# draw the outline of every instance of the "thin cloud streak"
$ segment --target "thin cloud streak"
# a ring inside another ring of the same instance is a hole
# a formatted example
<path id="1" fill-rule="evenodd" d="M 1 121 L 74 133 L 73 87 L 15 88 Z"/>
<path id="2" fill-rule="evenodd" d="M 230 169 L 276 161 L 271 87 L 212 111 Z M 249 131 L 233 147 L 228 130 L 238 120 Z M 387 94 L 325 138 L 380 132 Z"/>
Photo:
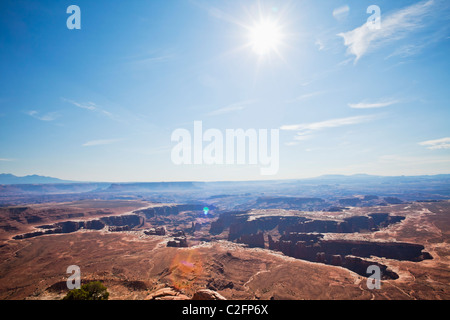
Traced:
<path id="1" fill-rule="evenodd" d="M 427 147 L 427 149 L 433 150 L 446 149 L 450 149 L 450 137 L 447 137 L 445 138 L 420 142 L 419 145 Z"/>
<path id="2" fill-rule="evenodd" d="M 59 113 L 55 112 L 51 112 L 46 114 L 41 115 L 38 111 L 34 110 L 32 110 L 27 112 L 26 113 L 26 114 L 32 117 L 41 121 L 50 122 L 55 120 L 60 116 Z"/>
<path id="3" fill-rule="evenodd" d="M 85 147 L 99 146 L 104 145 L 108 145 L 123 141 L 123 139 L 104 139 L 102 140 L 95 140 L 89 141 L 83 144 L 82 146 Z"/>
<path id="4" fill-rule="evenodd" d="M 71 104 L 79 108 L 95 112 L 98 112 L 107 116 L 111 118 L 113 118 L 113 114 L 97 106 L 95 103 L 91 102 L 83 103 L 79 103 L 70 99 L 62 98 L 62 100 Z"/>
<path id="5" fill-rule="evenodd" d="M 354 125 L 373 120 L 378 116 L 376 115 L 369 115 L 365 116 L 357 116 L 344 118 L 340 118 L 317 122 L 311 123 L 292 125 L 284 125 L 280 127 L 280 130 L 289 131 L 295 131 L 297 132 L 293 139 L 295 141 L 291 142 L 285 143 L 285 145 L 290 146 L 294 146 L 299 144 L 300 142 L 308 140 L 312 138 L 314 132 L 326 129 L 342 127 L 343 126 Z"/>
<path id="6" fill-rule="evenodd" d="M 280 130 L 291 131 L 315 131 L 324 129 L 329 128 L 334 128 L 349 125 L 357 124 L 368 121 L 372 120 L 376 117 L 373 114 L 368 116 L 358 116 L 343 118 L 334 119 L 318 122 L 305 124 L 291 125 L 287 125 L 281 126 Z"/>
<path id="7" fill-rule="evenodd" d="M 290 100 L 285 101 L 285 103 L 294 103 L 306 100 L 323 94 L 326 92 L 324 91 L 317 91 L 315 92 L 307 93 Z"/>
<path id="8" fill-rule="evenodd" d="M 141 68 L 145 67 L 149 67 L 159 63 L 164 63 L 174 59 L 177 56 L 173 53 L 168 53 L 170 54 L 166 54 L 156 55 L 154 54 L 146 56 L 135 57 L 134 59 L 127 62 L 128 65 Z"/>
<path id="9" fill-rule="evenodd" d="M 349 108 L 350 107 L 354 109 L 363 109 L 382 108 L 387 107 L 396 104 L 400 102 L 397 100 L 389 100 L 387 101 L 381 101 L 373 103 L 362 102 L 354 104 L 349 104 Z"/>
<path id="10" fill-rule="evenodd" d="M 253 104 L 257 101 L 253 100 L 246 100 L 248 101 L 243 101 L 229 105 L 227 106 L 208 113 L 209 116 L 216 116 L 234 112 L 238 111 L 243 110 L 248 106 Z"/>
<path id="11" fill-rule="evenodd" d="M 347 17 L 350 10 L 350 9 L 348 5 L 344 5 L 344 6 L 339 7 L 333 10 L 333 17 L 337 20 L 342 20 L 346 18 Z"/>

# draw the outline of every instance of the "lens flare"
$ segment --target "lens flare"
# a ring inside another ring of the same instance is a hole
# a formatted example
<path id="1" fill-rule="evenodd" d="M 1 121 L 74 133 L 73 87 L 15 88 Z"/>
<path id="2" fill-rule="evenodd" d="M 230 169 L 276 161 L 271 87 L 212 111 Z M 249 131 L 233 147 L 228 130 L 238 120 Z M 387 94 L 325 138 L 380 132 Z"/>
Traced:
<path id="1" fill-rule="evenodd" d="M 194 291 L 199 280 L 199 279 L 203 273 L 203 267 L 200 256 L 195 250 L 180 250 L 174 258 L 170 266 L 169 270 L 171 270 L 170 280 L 172 286 L 179 290 L 183 290 L 187 292 Z"/>

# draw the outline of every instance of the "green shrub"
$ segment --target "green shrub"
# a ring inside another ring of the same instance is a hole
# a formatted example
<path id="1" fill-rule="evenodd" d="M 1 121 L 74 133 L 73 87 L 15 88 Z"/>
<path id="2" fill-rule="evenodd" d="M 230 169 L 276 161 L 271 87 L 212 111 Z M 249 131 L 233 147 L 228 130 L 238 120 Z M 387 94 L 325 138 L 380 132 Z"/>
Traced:
<path id="1" fill-rule="evenodd" d="M 109 294 L 106 287 L 102 283 L 98 281 L 94 281 L 86 284 L 82 285 L 80 289 L 76 289 L 69 291 L 63 300 L 108 300 Z"/>

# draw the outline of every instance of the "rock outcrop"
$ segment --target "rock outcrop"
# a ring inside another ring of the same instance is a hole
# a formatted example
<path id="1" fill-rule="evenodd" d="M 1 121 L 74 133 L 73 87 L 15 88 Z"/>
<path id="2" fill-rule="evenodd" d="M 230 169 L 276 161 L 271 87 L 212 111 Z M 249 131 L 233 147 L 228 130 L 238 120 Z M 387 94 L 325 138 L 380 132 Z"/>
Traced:
<path id="1" fill-rule="evenodd" d="M 130 226 L 126 225 L 124 226 L 110 226 L 108 227 L 108 231 L 113 232 L 118 232 L 129 231 L 131 230 Z"/>
<path id="2" fill-rule="evenodd" d="M 144 231 L 144 234 L 149 235 L 153 235 L 164 236 L 166 234 L 166 230 L 165 227 L 157 227 L 155 228 L 151 228 L 147 230 Z"/>
<path id="3" fill-rule="evenodd" d="M 237 241 L 238 243 L 242 243 L 247 245 L 252 248 L 256 248 L 257 247 L 261 248 L 265 248 L 265 244 L 264 235 L 262 232 L 258 232 L 260 233 L 247 235 L 247 234 L 242 235 Z"/>
<path id="4" fill-rule="evenodd" d="M 231 281 L 226 281 L 228 280 L 213 278 L 215 279 L 209 279 L 208 281 L 207 288 L 211 290 L 218 291 L 216 290 L 233 289 L 234 287 L 234 283 Z"/>
<path id="5" fill-rule="evenodd" d="M 394 272 L 386 271 L 386 266 L 362 259 L 374 256 L 391 259 L 419 262 L 425 259 L 432 259 L 430 254 L 424 251 L 423 245 L 395 242 L 379 242 L 344 240 L 323 240 L 323 235 L 317 234 L 306 234 L 290 233 L 280 237 L 279 241 L 274 241 L 271 236 L 268 237 L 269 243 L 269 249 L 283 252 L 285 255 L 300 259 L 345 267 L 361 275 L 366 276 L 367 265 L 375 264 L 380 266 L 381 270 L 385 271 L 385 276 L 394 279 L 399 278 Z"/>
<path id="6" fill-rule="evenodd" d="M 143 209 L 137 210 L 132 213 L 138 214 L 142 214 L 148 219 L 159 216 L 177 215 L 181 212 L 186 211 L 203 211 L 204 206 L 200 204 L 182 204 L 178 205 L 173 205 L 161 206 Z"/>
<path id="7" fill-rule="evenodd" d="M 186 237 L 175 237 L 174 239 L 167 242 L 167 247 L 188 247 L 188 245 Z"/>
<path id="8" fill-rule="evenodd" d="M 189 297 L 179 292 L 172 288 L 164 288 L 156 291 L 148 295 L 144 300 L 189 300 Z"/>
<path id="9" fill-rule="evenodd" d="M 395 280 L 399 278 L 399 277 L 395 272 L 391 271 L 388 267 L 377 262 L 372 261 L 349 255 L 350 256 L 345 256 L 343 262 L 342 266 L 356 273 L 365 277 L 371 276 L 367 272 L 369 266 L 373 266 L 374 265 L 379 267 L 381 272 L 381 279 L 386 280 L 390 279 Z"/>
<path id="10" fill-rule="evenodd" d="M 202 224 L 200 223 L 194 222 L 196 223 L 192 222 L 191 227 L 189 231 L 191 233 L 193 233 L 201 230 L 202 226 Z"/>
<path id="11" fill-rule="evenodd" d="M 292 197 L 281 197 L 265 196 L 257 199 L 252 208 L 265 209 L 278 209 L 280 208 L 285 209 L 304 210 L 308 211 L 315 210 L 320 210 L 324 209 L 326 205 L 326 201 L 322 199 L 318 198 Z"/>
<path id="12" fill-rule="evenodd" d="M 14 239 L 23 239 L 52 234 L 61 234 L 72 233 L 82 229 L 91 230 L 101 230 L 108 226 L 108 230 L 116 232 L 119 231 L 131 230 L 132 228 L 141 226 L 144 222 L 144 218 L 137 215 L 132 214 L 130 215 L 103 217 L 99 219 L 83 221 L 69 221 L 59 222 L 52 225 L 45 225 L 36 227 L 41 230 L 33 232 L 15 236 Z"/>
<path id="13" fill-rule="evenodd" d="M 239 211 L 237 212 L 227 212 L 220 215 L 218 219 L 211 224 L 210 233 L 216 235 L 224 232 L 227 228 L 229 229 L 228 240 L 233 241 L 239 239 L 244 235 L 252 235 L 261 232 L 269 231 L 277 228 L 280 234 L 293 232 L 302 233 L 352 233 L 366 231 L 374 231 L 380 228 L 389 226 L 391 224 L 398 223 L 406 218 L 399 216 L 394 216 L 384 213 L 375 213 L 367 215 L 349 217 L 342 220 L 324 220 L 312 219 L 301 216 L 285 216 L 281 215 L 252 217 L 251 213 L 247 211 Z"/>
<path id="14" fill-rule="evenodd" d="M 391 259 L 418 262 L 432 257 L 427 253 L 423 252 L 424 246 L 416 244 L 397 242 L 377 242 L 349 240 L 322 240 L 323 235 L 317 234 L 303 234 L 291 233 L 280 237 L 279 241 L 274 241 L 269 235 L 269 249 L 280 251 L 290 256 L 307 260 L 314 261 L 318 252 L 322 252 L 326 253 L 326 260 L 331 262 L 333 254 L 342 256 L 351 255 L 362 257 L 376 256 Z"/>
<path id="15" fill-rule="evenodd" d="M 192 300 L 226 300 L 226 298 L 221 295 L 217 292 L 209 289 L 201 289 L 194 293 Z"/>

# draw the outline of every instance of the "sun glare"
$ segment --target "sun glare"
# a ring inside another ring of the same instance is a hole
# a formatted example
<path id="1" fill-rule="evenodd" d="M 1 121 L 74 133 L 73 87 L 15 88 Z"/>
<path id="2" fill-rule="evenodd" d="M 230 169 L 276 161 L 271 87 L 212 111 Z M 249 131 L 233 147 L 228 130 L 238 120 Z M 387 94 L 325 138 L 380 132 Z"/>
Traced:
<path id="1" fill-rule="evenodd" d="M 255 53 L 259 55 L 265 55 L 277 50 L 277 49 L 281 42 L 282 38 L 282 34 L 278 25 L 274 22 L 267 20 L 258 22 L 255 26 L 250 29 L 250 43 Z"/>

